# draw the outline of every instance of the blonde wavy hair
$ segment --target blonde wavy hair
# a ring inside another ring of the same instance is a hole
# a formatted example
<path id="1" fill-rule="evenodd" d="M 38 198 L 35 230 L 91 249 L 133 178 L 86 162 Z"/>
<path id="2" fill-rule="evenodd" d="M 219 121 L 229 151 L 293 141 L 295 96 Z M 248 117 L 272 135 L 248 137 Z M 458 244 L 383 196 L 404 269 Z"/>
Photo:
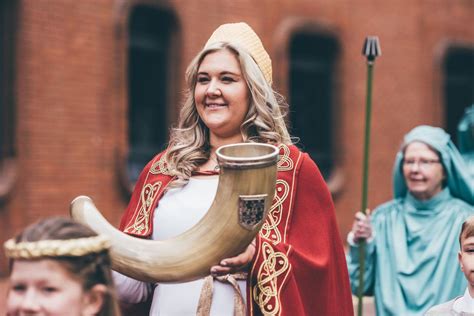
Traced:
<path id="1" fill-rule="evenodd" d="M 188 182 L 193 172 L 210 158 L 211 147 L 209 141 L 209 131 L 197 112 L 194 96 L 194 91 L 197 80 L 197 73 L 201 63 L 208 54 L 222 50 L 228 50 L 234 54 L 239 62 L 242 73 L 250 93 L 249 109 L 240 128 L 244 142 L 270 143 L 275 145 L 292 143 L 284 118 L 288 107 L 283 97 L 274 90 L 266 80 L 262 72 L 249 53 L 237 45 L 226 42 L 219 42 L 208 46 L 199 53 L 191 62 L 186 71 L 186 80 L 187 86 L 184 103 L 181 109 L 177 127 L 172 129 L 170 135 L 170 141 L 164 157 L 169 171 L 176 179 L 170 184 L 170 188 L 183 186 Z"/>

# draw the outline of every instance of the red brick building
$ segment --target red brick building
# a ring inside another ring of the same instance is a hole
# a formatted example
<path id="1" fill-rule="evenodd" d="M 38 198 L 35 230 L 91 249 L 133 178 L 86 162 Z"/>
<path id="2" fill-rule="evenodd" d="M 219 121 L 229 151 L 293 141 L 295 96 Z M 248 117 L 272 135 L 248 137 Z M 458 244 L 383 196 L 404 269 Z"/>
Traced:
<path id="1" fill-rule="evenodd" d="M 67 215 L 70 201 L 77 195 L 89 195 L 111 223 L 117 224 L 128 198 L 135 171 L 150 154 L 162 147 L 169 127 L 176 121 L 186 65 L 216 27 L 224 22 L 247 21 L 261 37 L 273 61 L 275 87 L 288 97 L 293 130 L 324 171 L 333 192 L 342 236 L 349 230 L 354 213 L 360 206 L 366 78 L 366 62 L 360 51 L 366 35 L 379 35 L 383 54 L 376 62 L 374 74 L 372 144 L 369 190 L 370 208 L 391 198 L 391 171 L 394 155 L 404 134 L 419 123 L 445 127 L 452 132 L 464 109 L 473 102 L 474 6 L 472 0 L 386 1 L 360 0 L 313 1 L 301 0 L 222 1 L 136 0 L 41 0 L 29 1 L 1 0 L 0 5 L 1 32 L 0 159 L 0 242 L 4 241 L 26 225 L 44 216 L 61 214 Z M 3 252 L 0 256 L 0 272 L 7 272 Z"/>

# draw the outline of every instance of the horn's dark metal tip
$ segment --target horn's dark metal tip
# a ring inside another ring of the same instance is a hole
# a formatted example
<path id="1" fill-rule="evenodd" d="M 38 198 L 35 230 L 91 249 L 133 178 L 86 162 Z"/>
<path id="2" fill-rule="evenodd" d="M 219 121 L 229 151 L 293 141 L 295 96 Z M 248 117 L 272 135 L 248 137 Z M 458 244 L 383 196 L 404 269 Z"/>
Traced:
<path id="1" fill-rule="evenodd" d="M 365 40 L 362 52 L 363 55 L 366 56 L 368 61 L 374 61 L 376 57 L 381 55 L 381 50 L 378 36 L 367 36 Z"/>

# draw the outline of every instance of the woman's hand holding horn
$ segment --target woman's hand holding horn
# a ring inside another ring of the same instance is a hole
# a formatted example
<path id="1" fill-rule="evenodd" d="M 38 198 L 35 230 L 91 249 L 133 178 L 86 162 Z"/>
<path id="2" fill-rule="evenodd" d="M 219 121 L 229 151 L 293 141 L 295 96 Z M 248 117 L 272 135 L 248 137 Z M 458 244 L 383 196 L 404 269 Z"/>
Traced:
<path id="1" fill-rule="evenodd" d="M 228 258 L 221 260 L 220 264 L 211 267 L 210 272 L 212 275 L 217 276 L 235 273 L 240 272 L 246 269 L 252 261 L 254 257 L 256 250 L 256 240 L 254 239 L 247 247 L 245 251 L 238 255 L 234 257 Z"/>

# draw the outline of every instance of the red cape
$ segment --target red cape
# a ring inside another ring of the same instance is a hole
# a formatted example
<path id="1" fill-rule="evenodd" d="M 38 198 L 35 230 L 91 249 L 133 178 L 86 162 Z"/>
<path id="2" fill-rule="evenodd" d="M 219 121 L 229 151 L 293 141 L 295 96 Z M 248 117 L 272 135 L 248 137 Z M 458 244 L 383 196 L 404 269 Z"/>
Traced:
<path id="1" fill-rule="evenodd" d="M 353 315 L 352 299 L 345 256 L 336 221 L 333 202 L 326 185 L 316 165 L 306 153 L 302 153 L 294 146 L 280 145 L 280 158 L 278 164 L 278 177 L 275 197 L 267 219 L 257 237 L 257 250 L 254 263 L 249 274 L 247 285 L 247 295 L 249 315 Z M 173 178 L 168 172 L 161 152 L 143 170 L 138 180 L 130 202 L 121 220 L 120 229 L 125 232 L 136 237 L 149 238 L 153 230 L 153 214 L 165 188 Z"/>

